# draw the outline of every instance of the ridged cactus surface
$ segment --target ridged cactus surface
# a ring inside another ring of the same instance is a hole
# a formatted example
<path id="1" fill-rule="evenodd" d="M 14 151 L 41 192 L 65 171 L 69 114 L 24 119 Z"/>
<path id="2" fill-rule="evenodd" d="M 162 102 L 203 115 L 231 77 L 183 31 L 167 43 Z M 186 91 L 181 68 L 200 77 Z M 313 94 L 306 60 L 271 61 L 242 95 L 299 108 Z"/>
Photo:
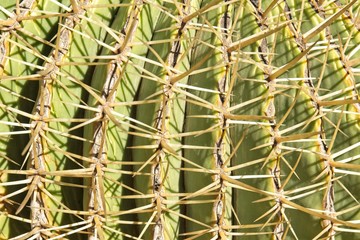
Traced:
<path id="1" fill-rule="evenodd" d="M 272 0 L 57 0 L 2 0 L 0 4 L 0 239 L 152 239 L 157 240 L 190 239 L 323 239 L 339 240 L 360 239 L 360 3 L 356 0 Z"/>

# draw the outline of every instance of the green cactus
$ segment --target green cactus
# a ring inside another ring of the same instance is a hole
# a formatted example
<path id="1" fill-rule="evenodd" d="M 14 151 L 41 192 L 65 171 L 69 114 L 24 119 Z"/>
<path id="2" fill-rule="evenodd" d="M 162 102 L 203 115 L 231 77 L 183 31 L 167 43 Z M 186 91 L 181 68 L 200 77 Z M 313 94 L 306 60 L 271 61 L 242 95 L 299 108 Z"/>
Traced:
<path id="1" fill-rule="evenodd" d="M 0 239 L 217 239 L 360 239 L 360 159 L 360 110 L 359 83 L 360 3 L 355 0 L 328 1 L 186 0 L 182 1 L 140 0 L 4 0 L 0 5 Z"/>

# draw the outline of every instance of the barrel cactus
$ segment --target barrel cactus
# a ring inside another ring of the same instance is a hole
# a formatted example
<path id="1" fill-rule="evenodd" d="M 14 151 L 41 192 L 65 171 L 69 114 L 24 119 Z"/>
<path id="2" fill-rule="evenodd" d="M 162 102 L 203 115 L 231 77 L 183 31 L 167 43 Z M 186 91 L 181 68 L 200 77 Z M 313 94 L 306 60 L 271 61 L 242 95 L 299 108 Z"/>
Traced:
<path id="1" fill-rule="evenodd" d="M 0 239 L 269 239 L 360 239 L 360 125 L 359 71 L 360 61 L 360 3 L 355 0 L 283 0 L 182 0 L 1 0 L 0 8 Z"/>

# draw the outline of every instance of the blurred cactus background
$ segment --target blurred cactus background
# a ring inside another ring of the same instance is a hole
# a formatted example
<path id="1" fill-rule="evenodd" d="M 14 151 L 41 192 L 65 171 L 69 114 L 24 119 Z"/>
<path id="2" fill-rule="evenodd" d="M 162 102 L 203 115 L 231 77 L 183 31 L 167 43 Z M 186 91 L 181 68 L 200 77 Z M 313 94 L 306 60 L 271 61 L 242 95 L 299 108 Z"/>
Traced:
<path id="1" fill-rule="evenodd" d="M 0 0 L 0 239 L 146 239 L 162 240 L 185 239 L 325 239 L 338 240 L 360 239 L 360 2 L 354 0 L 115 0 Z"/>

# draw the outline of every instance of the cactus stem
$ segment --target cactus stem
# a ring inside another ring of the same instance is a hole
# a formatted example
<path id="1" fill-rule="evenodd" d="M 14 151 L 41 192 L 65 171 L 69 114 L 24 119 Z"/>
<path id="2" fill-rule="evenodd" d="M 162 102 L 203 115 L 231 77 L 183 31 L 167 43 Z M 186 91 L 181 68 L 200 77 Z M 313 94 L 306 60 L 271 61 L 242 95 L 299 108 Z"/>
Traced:
<path id="1" fill-rule="evenodd" d="M 310 30 L 306 33 L 303 34 L 303 38 L 305 43 L 307 43 L 311 38 L 315 36 L 319 33 L 324 29 L 326 28 L 332 23 L 340 16 L 346 11 L 353 5 L 358 1 L 356 0 L 354 0 L 350 2 L 340 10 L 328 18 L 319 25 Z"/>
<path id="2" fill-rule="evenodd" d="M 0 36 L 0 76 L 4 75 L 3 74 L 4 67 L 6 63 L 7 58 L 5 57 L 10 54 L 9 53 L 10 50 L 8 45 L 8 41 L 12 33 L 14 33 L 14 32 L 10 30 L 20 27 L 21 18 L 22 18 L 28 15 L 30 11 L 34 6 L 35 0 L 24 0 L 20 2 L 22 3 L 17 4 L 18 8 L 16 8 L 16 12 L 15 13 L 11 13 L 9 12 L 5 9 L 1 8 L 1 10 L 7 14 L 9 18 L 6 20 L 1 20 L 0 25 L 0 29 L 3 31 Z M 1 25 L 7 26 L 5 28 L 1 27 Z M 19 9 L 20 7 L 24 10 L 21 11 Z"/>
<path id="3" fill-rule="evenodd" d="M 139 21 L 138 16 L 142 8 L 142 1 L 135 1 L 130 9 L 130 13 L 124 26 L 122 31 L 125 36 L 117 37 L 118 41 L 113 48 L 112 46 L 107 47 L 117 54 L 116 59 L 110 61 L 107 67 L 106 78 L 102 91 L 101 98 L 97 97 L 99 104 L 97 107 L 96 116 L 96 124 L 94 128 L 90 153 L 92 163 L 89 168 L 93 169 L 93 176 L 90 184 L 88 210 L 94 213 L 88 217 L 92 219 L 93 225 L 89 230 L 91 234 L 88 239 L 104 239 L 104 215 L 107 215 L 104 185 L 104 181 L 106 170 L 107 151 L 108 143 L 106 132 L 109 124 L 109 120 L 114 120 L 109 113 L 114 109 L 110 105 L 114 102 L 117 90 L 122 77 L 124 66 L 127 62 L 123 62 L 123 58 L 126 58 L 130 50 L 129 45 L 133 40 L 135 31 Z"/>
<path id="4" fill-rule="evenodd" d="M 41 172 L 46 170 L 46 164 L 49 160 L 46 155 L 47 143 L 46 139 L 44 138 L 46 131 L 45 129 L 47 124 L 43 119 L 49 118 L 50 114 L 50 109 L 52 97 L 52 84 L 56 80 L 58 68 L 52 63 L 57 62 L 61 62 L 68 50 L 70 45 L 70 41 L 71 29 L 73 29 L 76 23 L 76 17 L 72 16 L 69 16 L 64 19 L 64 25 L 68 28 L 60 28 L 58 34 L 58 38 L 56 47 L 51 54 L 48 61 L 44 67 L 45 70 L 40 73 L 42 79 L 39 88 L 39 92 L 35 107 L 33 120 L 31 123 L 32 127 L 31 134 L 31 146 L 29 147 L 30 155 L 29 169 L 33 169 Z M 46 197 L 52 196 L 42 191 L 43 186 L 41 174 L 36 174 L 32 176 L 29 176 L 32 180 L 25 198 L 18 208 L 17 212 L 20 212 L 27 202 L 27 200 L 31 198 L 31 229 L 42 229 L 47 227 L 51 220 L 47 210 L 46 210 Z M 46 238 L 46 230 L 42 233 L 36 233 L 36 239 L 42 239 Z"/>

